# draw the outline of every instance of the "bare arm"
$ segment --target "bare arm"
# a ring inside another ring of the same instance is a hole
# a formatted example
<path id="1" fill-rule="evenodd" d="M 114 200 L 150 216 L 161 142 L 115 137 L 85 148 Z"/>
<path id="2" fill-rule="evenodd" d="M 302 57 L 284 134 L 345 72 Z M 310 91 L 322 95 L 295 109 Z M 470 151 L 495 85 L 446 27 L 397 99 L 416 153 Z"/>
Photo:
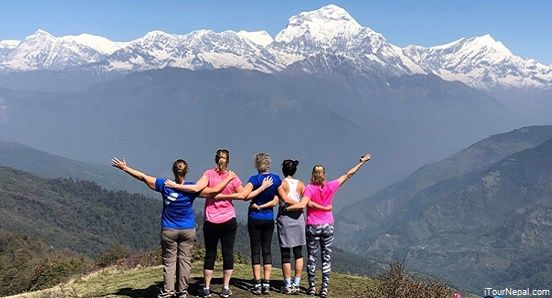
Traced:
<path id="1" fill-rule="evenodd" d="M 284 188 L 284 183 L 288 183 L 284 180 L 284 182 L 278 188 L 278 196 L 282 201 L 288 205 L 292 205 L 300 203 L 293 200 L 288 197 Z"/>
<path id="2" fill-rule="evenodd" d="M 337 178 L 339 185 L 340 186 L 341 186 L 355 174 L 361 167 L 365 163 L 371 159 L 371 155 L 369 154 L 365 154 L 367 155 L 362 156 L 357 164 L 346 173 L 343 175 Z"/>
<path id="3" fill-rule="evenodd" d="M 253 191 L 248 194 L 244 200 L 250 200 L 255 197 L 268 188 L 273 184 L 273 180 L 272 177 L 269 176 L 264 178 L 262 183 L 260 187 Z"/>
<path id="4" fill-rule="evenodd" d="M 237 177 L 235 173 L 231 171 L 229 171 L 229 173 L 225 179 L 216 185 L 212 189 L 211 187 L 207 187 L 203 189 L 200 194 L 201 197 L 211 197 L 219 193 L 224 190 L 224 189 L 228 184 L 231 181 Z"/>
<path id="5" fill-rule="evenodd" d="M 278 196 L 275 195 L 273 199 L 273 200 L 267 202 L 261 205 L 254 204 L 256 203 L 251 204 L 250 208 L 253 209 L 260 211 L 262 209 L 267 208 L 271 208 L 277 205 L 279 201 L 279 200 Z"/>
<path id="6" fill-rule="evenodd" d="M 325 206 L 318 204 L 311 200 L 311 201 L 308 202 L 308 207 L 310 208 L 317 209 L 323 211 L 331 211 L 332 209 L 332 205 Z"/>
<path id="7" fill-rule="evenodd" d="M 152 190 L 156 190 L 155 185 L 156 178 L 145 174 L 137 170 L 130 167 L 126 162 L 124 158 L 123 157 L 120 161 L 118 158 L 112 158 L 111 162 L 113 167 L 115 167 L 127 173 L 134 178 L 143 182 Z"/>
<path id="8" fill-rule="evenodd" d="M 165 187 L 173 188 L 173 189 L 189 193 L 195 193 L 204 190 L 208 184 L 208 178 L 206 175 L 202 175 L 202 177 L 195 183 L 197 184 L 180 184 L 168 179 L 164 182 Z"/>
<path id="9" fill-rule="evenodd" d="M 299 210 L 304 208 L 310 201 L 310 197 L 305 196 L 304 195 L 300 201 L 300 202 L 294 204 L 287 207 L 286 206 L 286 210 L 291 211 Z"/>
<path id="10" fill-rule="evenodd" d="M 267 177 L 265 178 L 264 178 L 262 183 L 260 187 L 253 191 L 253 186 L 249 181 L 246 185 L 241 191 L 236 193 L 227 195 L 221 194 L 216 195 L 214 199 L 228 199 L 249 200 L 257 195 L 269 187 L 273 184 L 273 181 L 271 177 Z"/>

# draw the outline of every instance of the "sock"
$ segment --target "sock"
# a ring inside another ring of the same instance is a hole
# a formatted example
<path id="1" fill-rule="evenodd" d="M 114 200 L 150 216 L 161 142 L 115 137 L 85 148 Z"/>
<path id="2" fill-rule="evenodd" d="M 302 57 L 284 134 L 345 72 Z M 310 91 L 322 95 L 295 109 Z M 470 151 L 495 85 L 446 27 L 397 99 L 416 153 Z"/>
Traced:
<path id="1" fill-rule="evenodd" d="M 294 286 L 298 287 L 300 283 L 301 277 L 297 276 L 295 276 L 293 284 L 294 284 Z"/>
<path id="2" fill-rule="evenodd" d="M 270 282 L 270 280 L 263 280 L 263 285 L 265 285 L 269 286 Z"/>
<path id="3" fill-rule="evenodd" d="M 292 286 L 291 285 L 291 278 L 287 277 L 289 278 L 284 278 L 284 282 L 286 287 Z"/>

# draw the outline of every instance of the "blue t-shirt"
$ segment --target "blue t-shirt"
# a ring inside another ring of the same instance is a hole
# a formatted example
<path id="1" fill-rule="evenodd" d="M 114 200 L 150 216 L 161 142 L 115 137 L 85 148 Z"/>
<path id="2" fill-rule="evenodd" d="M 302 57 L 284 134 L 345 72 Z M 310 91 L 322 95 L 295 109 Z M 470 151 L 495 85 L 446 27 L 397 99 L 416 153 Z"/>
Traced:
<path id="1" fill-rule="evenodd" d="M 195 227 L 195 221 L 194 212 L 192 206 L 193 202 L 199 193 L 187 193 L 172 189 L 164 186 L 166 179 L 162 178 L 157 178 L 155 184 L 155 189 L 162 194 L 163 202 L 163 207 L 161 219 L 161 224 L 162 228 L 179 229 L 189 229 Z M 195 184 L 192 182 L 185 182 L 185 184 Z"/>
<path id="2" fill-rule="evenodd" d="M 259 206 L 273 200 L 275 195 L 278 193 L 278 188 L 282 182 L 279 176 L 271 173 L 265 174 L 258 174 L 250 177 L 248 181 L 250 183 L 253 185 L 253 190 L 255 190 L 261 186 L 264 178 L 269 176 L 273 178 L 273 183 L 270 187 L 266 189 L 257 196 L 252 199 L 252 203 L 254 203 Z M 253 219 L 258 220 L 273 220 L 274 216 L 273 212 L 273 208 L 266 208 L 259 211 L 249 209 L 248 216 Z"/>

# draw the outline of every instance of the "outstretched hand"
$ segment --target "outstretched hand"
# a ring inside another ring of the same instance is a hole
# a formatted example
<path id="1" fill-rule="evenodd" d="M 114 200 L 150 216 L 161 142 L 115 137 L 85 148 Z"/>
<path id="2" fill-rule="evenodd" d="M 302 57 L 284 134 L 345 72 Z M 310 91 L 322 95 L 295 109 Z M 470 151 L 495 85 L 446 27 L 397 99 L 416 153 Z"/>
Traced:
<path id="1" fill-rule="evenodd" d="M 262 210 L 261 209 L 257 204 L 254 203 L 250 205 L 250 209 L 258 211 Z"/>
<path id="2" fill-rule="evenodd" d="M 111 161 L 113 167 L 119 168 L 119 169 L 123 170 L 128 167 L 128 166 L 125 159 L 123 157 L 120 161 L 118 158 L 114 157 Z"/>
<path id="3" fill-rule="evenodd" d="M 372 154 L 368 153 L 366 154 L 362 156 L 361 155 L 360 162 L 366 162 L 370 160 L 371 159 L 371 155 Z"/>

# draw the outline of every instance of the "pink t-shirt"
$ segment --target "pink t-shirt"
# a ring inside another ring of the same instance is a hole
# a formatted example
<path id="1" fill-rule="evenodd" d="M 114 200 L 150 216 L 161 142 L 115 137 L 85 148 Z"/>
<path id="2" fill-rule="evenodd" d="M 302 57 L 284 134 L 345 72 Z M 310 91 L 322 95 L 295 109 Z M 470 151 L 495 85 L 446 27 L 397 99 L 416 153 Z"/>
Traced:
<path id="1" fill-rule="evenodd" d="M 223 200 L 216 200 L 213 198 L 207 198 L 205 204 L 204 210 L 205 220 L 214 223 L 223 223 L 235 217 L 235 211 L 233 203 L 231 199 Z M 204 172 L 204 173 L 208 178 L 208 187 L 214 187 L 222 181 L 228 176 L 228 172 L 221 173 L 216 170 L 218 169 L 211 169 Z M 243 183 L 238 176 L 228 183 L 221 193 L 224 194 L 231 194 L 236 193 Z"/>
<path id="2" fill-rule="evenodd" d="M 311 184 L 307 185 L 303 195 L 304 197 L 308 197 L 314 202 L 320 205 L 324 206 L 328 206 L 332 204 L 333 198 L 335 193 L 339 188 L 339 184 L 338 180 L 334 180 L 324 184 L 324 186 Z M 307 224 L 314 225 L 332 223 L 334 223 L 334 220 L 332 211 L 324 211 L 307 207 Z"/>

